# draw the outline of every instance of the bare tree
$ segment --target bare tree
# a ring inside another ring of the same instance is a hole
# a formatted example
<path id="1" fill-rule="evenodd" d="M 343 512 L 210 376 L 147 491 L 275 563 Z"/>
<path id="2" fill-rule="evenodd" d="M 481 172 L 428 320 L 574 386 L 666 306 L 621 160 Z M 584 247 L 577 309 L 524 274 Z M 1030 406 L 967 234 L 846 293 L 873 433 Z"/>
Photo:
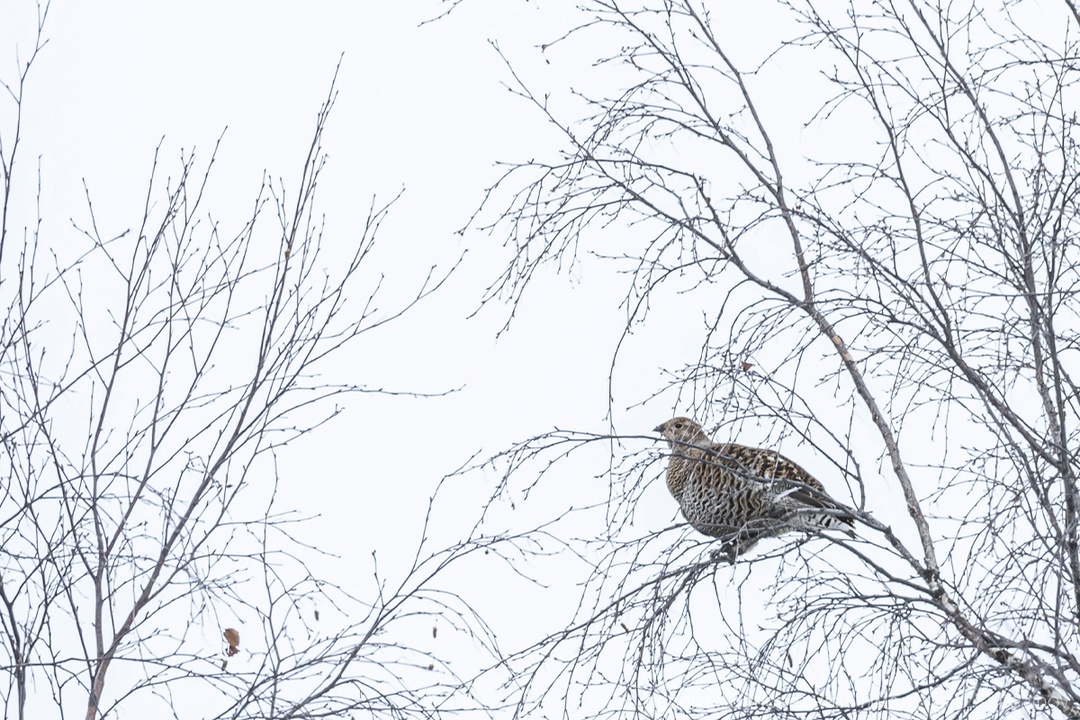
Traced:
<path id="1" fill-rule="evenodd" d="M 742 5 L 683 0 L 583 0 L 567 33 L 541 48 L 554 67 L 572 69 L 575 87 L 540 92 L 516 70 L 517 91 L 563 133 L 564 156 L 515 165 L 492 191 L 477 224 L 504 236 L 513 256 L 488 298 L 516 303 L 545 264 L 560 268 L 580 258 L 628 274 L 626 334 L 664 339 L 653 317 L 675 307 L 684 333 L 699 327 L 701 352 L 672 373 L 667 397 L 725 434 L 772 444 L 816 464 L 818 478 L 857 509 L 857 537 L 780 537 L 731 566 L 683 524 L 646 533 L 633 520 L 663 470 L 659 445 L 639 449 L 641 428 L 603 436 L 564 431 L 532 439 L 503 456 L 510 488 L 550 483 L 559 461 L 605 442 L 615 458 L 600 536 L 587 542 L 565 540 L 591 561 L 578 613 L 556 631 L 508 657 L 508 695 L 521 717 L 560 708 L 566 717 L 1080 717 L 1080 563 L 1077 486 L 1080 391 L 1075 378 L 1080 340 L 1077 93 L 1080 17 L 1074 3 L 799 2 Z"/>
<path id="2" fill-rule="evenodd" d="M 435 270 L 404 304 L 389 312 L 376 306 L 381 274 L 370 269 L 375 238 L 390 206 L 374 204 L 355 236 L 328 238 L 315 199 L 325 160 L 322 142 L 336 94 L 333 87 L 320 111 L 294 187 L 265 179 L 242 226 L 228 231 L 206 208 L 214 156 L 183 155 L 177 165 L 154 156 L 141 217 L 126 231 L 103 226 L 88 188 L 85 208 L 67 231 L 34 215 L 34 168 L 20 155 L 27 84 L 44 43 L 48 3 L 38 6 L 38 35 L 13 78 L 5 78 L 5 124 L 0 130 L 3 194 L 0 222 L 0 295 L 6 311 L 0 330 L 0 478 L 0 701 L 6 718 L 145 716 L 260 718 L 322 717 L 357 712 L 372 717 L 428 716 L 456 682 L 427 649 L 411 643 L 416 622 L 434 615 L 468 634 L 481 627 L 458 596 L 433 584 L 452 564 L 486 543 L 472 539 L 438 549 L 423 534 L 411 564 L 376 577 L 377 597 L 363 602 L 308 569 L 317 552 L 304 538 L 300 514 L 279 505 L 277 459 L 284 446 L 337 415 L 343 395 L 381 391 L 358 382 L 342 384 L 322 375 L 329 359 L 438 290 L 443 275 Z M 258 620 L 239 631 L 220 618 L 245 614 Z"/>

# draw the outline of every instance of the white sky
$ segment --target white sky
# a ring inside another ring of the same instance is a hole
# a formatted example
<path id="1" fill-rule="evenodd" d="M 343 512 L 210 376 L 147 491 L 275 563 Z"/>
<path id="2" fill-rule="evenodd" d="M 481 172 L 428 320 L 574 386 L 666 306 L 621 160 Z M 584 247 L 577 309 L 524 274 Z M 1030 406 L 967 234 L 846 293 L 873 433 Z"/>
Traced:
<path id="1" fill-rule="evenodd" d="M 626 318 L 619 306 L 626 279 L 582 269 L 573 278 L 542 278 L 527 295 L 510 332 L 494 340 L 507 310 L 494 307 L 466 321 L 507 258 L 496 239 L 474 232 L 457 236 L 499 173 L 494 162 L 550 155 L 555 139 L 535 110 L 501 86 L 510 76 L 487 40 L 494 37 L 525 74 L 534 69 L 537 82 L 552 82 L 534 45 L 552 36 L 551 14 L 524 0 L 471 0 L 441 22 L 417 26 L 442 10 L 435 2 L 79 2 L 55 1 L 45 30 L 49 41 L 29 79 L 24 122 L 23 172 L 40 156 L 45 234 L 58 244 L 78 241 L 69 219 L 85 219 L 82 184 L 85 180 L 106 235 L 137 224 L 153 152 L 160 140 L 165 169 L 175 168 L 182 148 L 207 155 L 227 127 L 207 209 L 227 227 L 246 213 L 265 171 L 294 188 L 318 110 L 340 56 L 337 105 L 325 141 L 331 159 L 318 198 L 328 221 L 330 242 L 350 242 L 374 195 L 385 200 L 406 189 L 379 236 L 378 269 L 387 274 L 387 298 L 403 297 L 420 283 L 432 263 L 447 266 L 468 247 L 466 261 L 444 289 L 401 322 L 394 322 L 341 354 L 333 371 L 344 381 L 422 393 L 463 386 L 459 394 L 437 399 L 367 396 L 352 399 L 337 422 L 300 442 L 282 458 L 283 501 L 322 515 L 309 532 L 323 548 L 341 555 L 349 570 L 364 574 L 372 549 L 392 559 L 403 543 L 410 550 L 431 490 L 439 479 L 475 454 L 495 453 L 514 441 L 554 428 L 607 432 L 609 361 Z M 641 435 L 673 414 L 675 399 L 671 394 L 633 409 L 660 387 L 662 370 L 697 358 L 697 328 L 665 324 L 660 331 L 625 347 L 615 387 L 616 430 Z M 31 49 L 31 1 L 0 0 L 0 71 L 8 78 L 15 54 Z M 552 507 L 605 493 L 595 461 L 577 476 L 569 463 L 554 480 Z M 658 501 L 636 521 L 659 528 L 675 521 L 677 508 L 658 481 L 651 496 Z M 462 500 L 458 521 L 469 520 L 484 486 Z"/>
<path id="2" fill-rule="evenodd" d="M 347 476 L 358 465 L 369 468 L 413 441 L 401 435 L 402 422 L 429 437 L 430 456 L 413 459 L 413 476 L 436 479 L 479 450 L 497 451 L 511 440 L 558 425 L 603 430 L 610 348 L 621 327 L 617 293 L 555 281 L 549 294 L 533 292 L 512 331 L 496 344 L 494 335 L 506 316 L 501 307 L 466 322 L 506 257 L 495 240 L 476 233 L 457 237 L 498 172 L 494 162 L 550 150 L 541 144 L 551 136 L 528 106 L 499 84 L 509 76 L 487 39 L 495 34 L 520 34 L 524 41 L 513 52 L 526 57 L 536 7 L 525 2 L 469 3 L 444 21 L 417 27 L 442 9 L 438 3 L 183 3 L 112 2 L 93 5 L 60 1 L 52 5 L 46 30 L 49 41 L 30 77 L 25 120 L 24 172 L 41 156 L 44 233 L 63 242 L 78 242 L 70 221 L 86 222 L 82 183 L 86 183 L 105 234 L 117 233 L 137 223 L 155 147 L 161 140 L 164 171 L 175 173 L 181 150 L 208 156 L 218 135 L 226 131 L 206 209 L 227 228 L 245 216 L 264 172 L 294 186 L 318 111 L 340 56 L 339 96 L 325 142 L 330 158 L 318 198 L 328 221 L 330 244 L 353 239 L 374 195 L 385 202 L 405 188 L 379 238 L 379 270 L 388 274 L 386 308 L 418 286 L 431 264 L 447 267 L 468 246 L 467 261 L 445 290 L 400 322 L 395 322 L 339 356 L 341 376 L 349 381 L 402 390 L 435 391 L 465 385 L 460 395 L 440 400 L 360 398 L 334 428 L 307 442 L 333 447 L 317 474 L 331 476 L 325 491 L 337 494 L 355 485 Z M 7 14 L 25 18 L 33 3 L 4 2 L 0 26 L 13 30 Z M 10 69 L 15 48 L 5 32 L 0 60 Z M 22 24 L 18 48 L 25 53 L 30 47 L 29 25 Z M 649 416 L 644 432 L 659 422 Z"/>
<path id="3" fill-rule="evenodd" d="M 45 34 L 49 42 L 32 69 L 24 109 L 22 171 L 31 175 L 40 157 L 44 238 L 62 248 L 82 242 L 71 222 L 85 223 L 84 181 L 104 235 L 115 235 L 138 224 L 155 147 L 161 142 L 163 175 L 175 174 L 182 150 L 208 156 L 218 136 L 225 133 L 206 208 L 227 229 L 242 222 L 265 172 L 295 188 L 316 116 L 340 57 L 338 97 L 325 142 L 330 158 L 319 195 L 332 244 L 354 238 L 374 195 L 384 201 L 405 190 L 379 237 L 378 270 L 387 273 L 386 307 L 416 288 L 432 264 L 447 267 L 468 247 L 467 260 L 443 290 L 408 315 L 338 355 L 337 379 L 399 390 L 427 392 L 462 387 L 460 393 L 441 399 L 365 396 L 349 400 L 344 415 L 282 456 L 282 502 L 322 516 L 308 531 L 323 549 L 340 554 L 349 569 L 366 575 L 371 551 L 378 550 L 383 571 L 393 574 L 396 551 L 411 553 L 430 493 L 439 479 L 477 453 L 486 454 L 553 427 L 605 432 L 610 357 L 626 316 L 618 307 L 624 285 L 618 278 L 541 281 L 528 295 L 510 332 L 494 339 L 508 312 L 499 306 L 466 321 L 507 257 L 496 240 L 478 233 L 457 236 L 500 171 L 494 162 L 548 154 L 554 137 L 531 107 L 505 89 L 509 74 L 488 40 L 498 34 L 505 49 L 526 70 L 539 60 L 534 45 L 552 34 L 533 2 L 468 2 L 441 22 L 418 26 L 444 9 L 439 3 L 131 2 L 82 3 L 59 0 L 50 9 Z M 33 2 L 0 1 L 0 68 L 6 78 L 33 47 Z M 661 371 L 652 357 L 627 373 L 631 386 L 620 408 L 651 395 Z M 646 434 L 672 412 L 660 403 L 635 412 L 623 431 Z M 467 530 L 486 486 L 462 502 L 459 519 Z M 567 476 L 567 489 L 582 483 L 601 483 L 591 476 Z M 677 516 L 674 501 L 659 513 L 665 525 Z"/>

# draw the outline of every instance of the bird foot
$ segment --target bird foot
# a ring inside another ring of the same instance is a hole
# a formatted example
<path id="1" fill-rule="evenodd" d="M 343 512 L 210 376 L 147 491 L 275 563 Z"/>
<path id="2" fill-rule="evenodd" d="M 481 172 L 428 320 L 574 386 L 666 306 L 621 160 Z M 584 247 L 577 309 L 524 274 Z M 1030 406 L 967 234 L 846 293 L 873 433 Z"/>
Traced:
<path id="1" fill-rule="evenodd" d="M 721 548 L 710 551 L 710 557 L 715 562 L 726 561 L 731 564 L 734 564 L 737 554 L 737 545 L 733 543 L 725 543 Z"/>

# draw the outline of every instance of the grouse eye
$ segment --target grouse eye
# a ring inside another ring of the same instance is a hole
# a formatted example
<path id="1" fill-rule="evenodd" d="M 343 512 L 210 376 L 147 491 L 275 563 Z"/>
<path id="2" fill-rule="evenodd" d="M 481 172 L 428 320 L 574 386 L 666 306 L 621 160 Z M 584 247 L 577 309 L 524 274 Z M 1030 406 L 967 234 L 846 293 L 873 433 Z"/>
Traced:
<path id="1" fill-rule="evenodd" d="M 675 424 L 675 428 L 678 429 L 682 429 L 684 425 L 683 423 L 679 422 Z"/>

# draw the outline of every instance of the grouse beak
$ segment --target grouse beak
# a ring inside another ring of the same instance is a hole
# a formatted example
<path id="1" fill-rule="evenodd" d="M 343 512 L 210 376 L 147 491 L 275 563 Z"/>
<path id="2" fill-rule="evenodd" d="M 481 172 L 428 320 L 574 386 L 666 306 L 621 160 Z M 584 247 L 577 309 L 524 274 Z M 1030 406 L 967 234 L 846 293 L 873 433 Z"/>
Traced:
<path id="1" fill-rule="evenodd" d="M 662 433 L 664 433 L 663 432 L 665 428 L 665 424 L 661 424 L 654 428 L 653 432 Z"/>

